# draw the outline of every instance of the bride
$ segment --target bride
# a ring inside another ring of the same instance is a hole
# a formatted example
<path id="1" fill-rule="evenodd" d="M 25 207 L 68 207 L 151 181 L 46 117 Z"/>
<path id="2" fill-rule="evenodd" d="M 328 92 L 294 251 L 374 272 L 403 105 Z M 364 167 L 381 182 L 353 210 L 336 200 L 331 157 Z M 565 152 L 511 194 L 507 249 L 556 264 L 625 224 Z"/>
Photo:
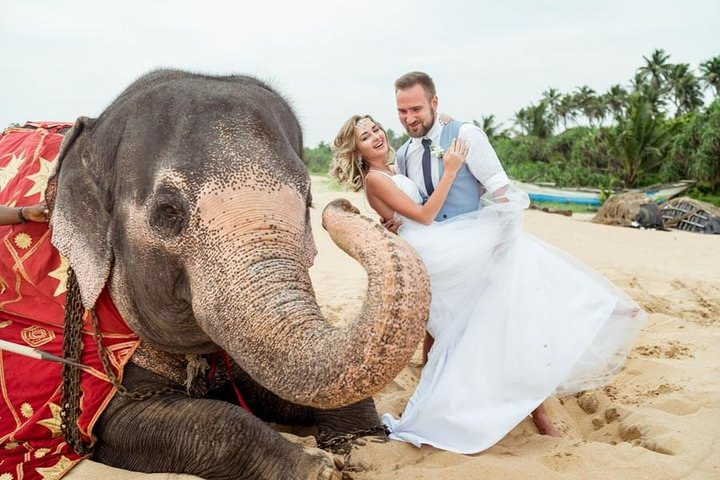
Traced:
<path id="1" fill-rule="evenodd" d="M 474 211 L 433 223 L 468 152 L 468 145 L 454 141 L 442 158 L 445 172 L 425 204 L 413 180 L 398 174 L 390 165 L 394 153 L 388 145 L 385 130 L 369 116 L 354 115 L 343 125 L 334 142 L 335 158 L 330 172 L 344 187 L 356 191 L 364 189 L 370 206 L 383 218 L 399 217 L 403 220 L 398 234 L 416 249 L 427 267 L 432 287 L 431 311 L 427 329 L 435 340 L 417 386 L 399 420 L 386 413 L 383 418 L 392 439 L 463 453 L 475 453 L 491 447 L 530 413 L 542 434 L 561 435 L 544 410 L 543 401 L 553 394 L 565 395 L 606 385 L 619 370 L 647 315 L 627 295 L 576 259 L 522 230 L 522 214 L 529 204 L 527 194 L 508 183 L 498 189 Z"/>

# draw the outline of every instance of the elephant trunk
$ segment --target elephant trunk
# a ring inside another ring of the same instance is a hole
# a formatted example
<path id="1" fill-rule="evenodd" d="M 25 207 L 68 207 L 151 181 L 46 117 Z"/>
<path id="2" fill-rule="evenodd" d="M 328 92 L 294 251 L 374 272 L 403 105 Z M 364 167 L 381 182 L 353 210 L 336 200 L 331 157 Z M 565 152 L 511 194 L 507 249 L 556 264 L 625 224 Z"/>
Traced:
<path id="1" fill-rule="evenodd" d="M 367 299 L 358 316 L 343 327 L 332 326 L 323 316 L 317 304 L 307 270 L 298 259 L 296 239 L 285 238 L 287 256 L 277 256 L 277 243 L 284 238 L 277 231 L 261 236 L 274 244 L 272 256 L 268 245 L 257 240 L 250 250 L 234 252 L 244 265 L 234 272 L 236 279 L 230 283 L 239 285 L 231 295 L 245 295 L 243 299 L 220 298 L 204 316 L 197 316 L 204 330 L 224 349 L 259 383 L 281 397 L 292 402 L 322 408 L 332 408 L 353 403 L 376 393 L 392 380 L 407 363 L 423 335 L 430 304 L 429 278 L 421 261 L 406 243 L 377 224 L 359 214 L 347 201 L 339 200 L 328 205 L 323 213 L 323 225 L 340 247 L 363 265 L 368 275 Z"/>

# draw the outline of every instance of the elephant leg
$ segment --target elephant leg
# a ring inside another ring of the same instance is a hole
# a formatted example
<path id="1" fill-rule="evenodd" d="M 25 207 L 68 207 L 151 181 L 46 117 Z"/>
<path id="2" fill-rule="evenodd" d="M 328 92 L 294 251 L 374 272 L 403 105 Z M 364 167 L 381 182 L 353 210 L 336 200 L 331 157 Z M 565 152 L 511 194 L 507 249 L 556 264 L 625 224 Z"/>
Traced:
<path id="1" fill-rule="evenodd" d="M 251 479 L 340 479 L 341 475 L 334 463 L 333 457 L 317 449 L 304 449 L 286 440 L 260 420 L 239 407 L 223 401 L 206 399 L 193 399 L 179 393 L 153 397 L 140 402 L 116 396 L 101 417 L 95 429 L 98 439 L 93 458 L 98 461 L 116 467 L 145 472 L 167 472 L 190 473 L 210 480 Z M 157 386 L 168 382 L 148 383 L 148 378 L 154 375 L 132 365 L 127 366 L 125 383 L 139 384 L 127 379 L 134 377 L 143 379 L 140 383 L 143 387 Z"/>
<path id="2" fill-rule="evenodd" d="M 218 373 L 218 377 L 226 379 L 222 385 L 209 393 L 210 397 L 233 403 L 239 404 L 238 393 L 252 414 L 264 421 L 286 425 L 298 425 L 309 426 L 315 424 L 315 414 L 316 408 L 295 404 L 281 398 L 257 383 L 238 366 L 235 362 L 231 360 L 232 378 L 233 385 L 230 381 L 224 365 Z M 236 392 L 234 387 L 238 388 Z"/>
<path id="3" fill-rule="evenodd" d="M 346 449 L 347 442 L 362 436 L 373 436 L 387 439 L 387 433 L 378 416 L 373 398 L 368 398 L 350 405 L 335 409 L 316 411 L 316 420 L 319 430 L 318 444 L 322 448 L 329 448 L 336 452 Z"/>
<path id="4" fill-rule="evenodd" d="M 297 405 L 282 399 L 255 382 L 235 364 L 233 364 L 233 378 L 246 403 L 253 413 L 266 421 L 291 425 L 303 425 L 316 424 L 319 429 L 318 443 L 321 445 L 330 443 L 337 439 L 354 438 L 358 436 L 371 435 L 386 438 L 385 430 L 377 414 L 373 399 L 369 398 L 344 407 L 325 410 Z M 225 395 L 234 395 L 229 392 Z"/>

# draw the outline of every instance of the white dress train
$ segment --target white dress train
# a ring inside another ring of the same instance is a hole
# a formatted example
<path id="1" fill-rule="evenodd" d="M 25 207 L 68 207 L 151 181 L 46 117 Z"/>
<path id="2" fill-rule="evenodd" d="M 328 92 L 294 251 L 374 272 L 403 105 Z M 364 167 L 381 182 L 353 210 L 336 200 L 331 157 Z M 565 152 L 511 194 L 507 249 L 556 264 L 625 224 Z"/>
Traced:
<path id="1" fill-rule="evenodd" d="M 391 431 L 390 438 L 418 445 L 424 444 L 459 453 L 477 453 L 495 444 L 548 397 L 554 394 L 570 394 L 604 385 L 617 373 L 646 318 L 646 314 L 621 290 L 573 257 L 523 231 L 522 214 L 529 204 L 527 194 L 509 185 L 504 202 L 485 205 L 480 209 L 427 227 L 405 218 L 399 234 L 414 247 L 426 264 L 432 287 L 432 301 L 428 329 L 435 341 L 417 387 L 400 419 L 386 413 L 382 418 Z M 419 204 L 421 197 L 414 182 L 401 174 L 391 177 L 396 185 Z"/>

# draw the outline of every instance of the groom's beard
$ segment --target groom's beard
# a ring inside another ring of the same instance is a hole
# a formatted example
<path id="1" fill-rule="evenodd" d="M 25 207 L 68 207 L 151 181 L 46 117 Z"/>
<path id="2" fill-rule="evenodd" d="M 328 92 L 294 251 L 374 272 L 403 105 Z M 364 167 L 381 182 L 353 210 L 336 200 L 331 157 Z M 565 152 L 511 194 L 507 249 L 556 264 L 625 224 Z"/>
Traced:
<path id="1" fill-rule="evenodd" d="M 418 138 L 425 137 L 429 131 L 433 126 L 435 122 L 435 117 L 436 115 L 434 110 L 431 110 L 431 113 L 429 123 L 421 122 L 421 128 L 416 131 L 411 131 L 406 127 L 406 131 L 409 136 L 413 138 Z"/>

